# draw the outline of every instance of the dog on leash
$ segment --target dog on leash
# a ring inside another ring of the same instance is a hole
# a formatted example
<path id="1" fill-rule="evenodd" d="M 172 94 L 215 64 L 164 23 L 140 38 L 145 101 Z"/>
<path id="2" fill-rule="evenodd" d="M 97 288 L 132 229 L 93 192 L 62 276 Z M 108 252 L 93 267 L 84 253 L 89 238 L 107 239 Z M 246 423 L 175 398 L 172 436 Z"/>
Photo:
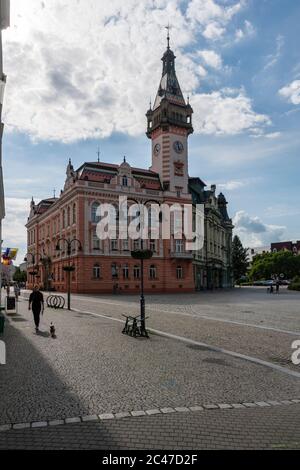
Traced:
<path id="1" fill-rule="evenodd" d="M 54 338 L 56 337 L 55 330 L 56 332 L 55 327 L 53 324 L 54 323 L 51 323 L 50 328 L 50 335 L 53 339 Z"/>

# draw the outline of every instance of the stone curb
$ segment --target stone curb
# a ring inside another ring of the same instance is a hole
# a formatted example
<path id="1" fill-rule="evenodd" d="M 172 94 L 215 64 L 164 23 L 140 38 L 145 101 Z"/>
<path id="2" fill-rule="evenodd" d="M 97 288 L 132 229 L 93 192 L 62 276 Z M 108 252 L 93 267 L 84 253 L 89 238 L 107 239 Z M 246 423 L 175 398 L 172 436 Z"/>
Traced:
<path id="1" fill-rule="evenodd" d="M 232 410 L 256 408 L 266 408 L 282 406 L 290 406 L 294 404 L 300 404 L 300 399 L 290 399 L 288 400 L 273 400 L 252 402 L 248 402 L 228 404 L 212 404 L 196 405 L 188 407 L 166 407 L 158 409 L 140 410 L 112 413 L 107 413 L 65 418 L 46 421 L 38 421 L 26 423 L 13 423 L 0 425 L 0 432 L 3 432 L 16 430 L 35 429 L 51 427 L 69 424 L 74 424 L 92 422 L 98 422 L 108 420 L 128 419 L 133 417 L 137 417 L 159 415 L 164 415 L 174 413 L 207 412 L 212 412 Z"/>

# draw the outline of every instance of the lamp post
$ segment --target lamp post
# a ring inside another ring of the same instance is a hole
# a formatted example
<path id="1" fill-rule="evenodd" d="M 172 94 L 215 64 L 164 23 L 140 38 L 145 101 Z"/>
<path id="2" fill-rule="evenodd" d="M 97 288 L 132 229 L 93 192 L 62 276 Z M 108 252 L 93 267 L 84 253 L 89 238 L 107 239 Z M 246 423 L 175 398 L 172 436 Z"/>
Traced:
<path id="1" fill-rule="evenodd" d="M 68 310 L 71 310 L 71 272 L 75 271 L 75 267 L 70 265 L 71 258 L 71 254 L 72 244 L 78 244 L 78 251 L 82 251 L 82 245 L 80 241 L 74 237 L 71 241 L 65 238 L 61 238 L 57 241 L 56 250 L 57 251 L 61 251 L 60 242 L 64 242 L 67 246 L 68 265 L 63 267 L 63 269 L 67 274 L 67 306 Z"/>
<path id="2" fill-rule="evenodd" d="M 38 258 L 39 258 L 39 262 L 41 262 L 45 254 L 44 251 L 42 256 L 38 251 L 37 253 L 33 252 L 29 252 L 25 255 L 24 260 L 28 265 L 28 257 L 30 256 L 32 261 L 33 271 L 27 273 L 30 274 L 32 277 L 33 275 L 33 284 L 34 282 L 34 278 L 37 277 L 39 268 L 38 262 Z"/>
<path id="3" fill-rule="evenodd" d="M 153 254 L 154 253 L 150 250 L 146 249 L 145 251 L 143 248 L 143 244 L 142 242 L 141 249 L 142 250 L 136 250 L 131 252 L 131 254 L 132 258 L 141 260 L 140 261 L 141 274 L 140 293 L 140 308 L 141 328 L 141 332 L 142 336 L 148 337 L 148 334 L 146 328 L 145 308 L 144 285 L 144 260 L 146 260 L 152 258 Z"/>

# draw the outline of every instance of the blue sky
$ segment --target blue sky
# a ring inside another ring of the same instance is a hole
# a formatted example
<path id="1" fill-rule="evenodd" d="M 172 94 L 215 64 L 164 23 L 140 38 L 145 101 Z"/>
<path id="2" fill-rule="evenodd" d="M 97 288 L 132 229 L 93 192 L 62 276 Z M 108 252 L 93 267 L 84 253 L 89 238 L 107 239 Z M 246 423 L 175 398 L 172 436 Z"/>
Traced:
<path id="1" fill-rule="evenodd" d="M 189 94 L 194 111 L 195 132 L 189 139 L 189 164 L 191 176 L 199 176 L 208 184 L 216 183 L 220 191 L 224 192 L 229 202 L 229 212 L 244 243 L 248 246 L 268 245 L 272 241 L 300 238 L 299 156 L 300 140 L 300 62 L 297 33 L 300 19 L 300 3 L 294 0 L 144 0 L 112 1 L 107 7 L 95 0 L 78 0 L 75 5 L 71 0 L 31 1 L 29 7 L 20 0 L 12 0 L 12 22 L 10 30 L 4 32 L 5 71 L 8 77 L 5 99 L 3 152 L 7 216 L 4 227 L 4 244 L 19 247 L 22 254 L 25 250 L 26 238 L 24 227 L 31 196 L 38 200 L 52 196 L 54 187 L 58 194 L 64 183 L 66 165 L 69 157 L 77 167 L 84 161 L 95 161 L 99 145 L 102 161 L 121 162 L 124 154 L 131 165 L 150 167 L 150 142 L 145 135 L 146 121 L 145 117 L 150 95 L 154 100 L 161 73 L 160 59 L 166 46 L 164 24 L 171 23 L 171 46 L 176 55 L 177 74 L 184 94 Z"/>

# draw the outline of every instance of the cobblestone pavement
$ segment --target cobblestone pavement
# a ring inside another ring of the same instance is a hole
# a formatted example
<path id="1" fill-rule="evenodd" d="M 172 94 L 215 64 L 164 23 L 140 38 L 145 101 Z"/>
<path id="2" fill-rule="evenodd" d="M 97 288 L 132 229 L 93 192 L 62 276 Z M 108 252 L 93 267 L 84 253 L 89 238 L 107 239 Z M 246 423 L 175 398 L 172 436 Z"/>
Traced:
<path id="1" fill-rule="evenodd" d="M 147 314 L 149 314 L 148 326 L 160 330 L 254 357 L 297 371 L 300 368 L 292 364 L 291 357 L 292 352 L 291 343 L 300 336 L 300 294 L 283 289 L 279 296 L 267 294 L 265 288 L 250 289 L 237 289 L 223 293 L 216 293 L 213 298 L 211 294 L 178 295 L 174 304 L 174 296 L 147 296 Z M 138 297 L 122 296 L 107 296 L 103 297 L 79 296 L 74 296 L 73 305 L 80 309 L 112 316 L 116 318 L 122 318 L 122 313 L 139 315 Z M 290 331 L 286 334 L 283 330 Z"/>
<path id="2" fill-rule="evenodd" d="M 300 405 L 282 407 L 235 410 L 208 410 L 195 413 L 186 413 L 128 418 L 98 423 L 89 423 L 73 424 L 42 429 L 18 430 L 0 433 L 0 449 L 92 449 L 105 450 L 130 449 L 164 450 L 181 449 L 187 450 L 216 449 L 300 449 Z"/>
<path id="3" fill-rule="evenodd" d="M 167 407 L 181 407 L 220 403 L 236 403 L 300 398 L 300 380 L 265 367 L 209 350 L 202 346 L 189 345 L 153 334 L 150 340 L 134 339 L 121 334 L 122 325 L 112 320 L 74 312 L 46 310 L 40 335 L 34 334 L 31 314 L 27 309 L 27 304 L 21 301 L 19 315 L 9 318 L 4 337 L 7 347 L 7 366 L 0 366 L 0 424 L 42 421 L 97 414 L 145 410 Z M 274 420 L 274 426 L 270 428 L 270 439 L 262 440 L 262 447 L 273 445 L 298 445 L 300 438 L 294 436 L 293 427 L 300 422 L 290 416 L 299 416 L 299 405 L 260 409 L 242 409 L 218 411 L 218 415 L 212 414 L 215 410 L 206 410 L 205 414 L 181 413 L 165 416 L 160 415 L 130 418 L 133 434 L 126 438 L 127 418 L 107 423 L 86 423 L 58 426 L 52 432 L 51 428 L 35 430 L 14 430 L 0 433 L 0 446 L 7 447 L 36 441 L 35 436 L 43 436 L 40 446 L 60 446 L 94 446 L 100 448 L 104 428 L 110 447 L 134 448 L 141 427 L 146 440 L 148 432 L 153 435 L 153 446 L 160 447 L 166 436 L 174 434 L 174 448 L 183 446 L 185 441 L 178 441 L 182 435 L 191 440 L 190 448 L 205 445 L 204 434 L 210 435 L 208 423 L 219 419 L 218 431 L 222 437 L 229 435 L 227 444 L 239 447 L 257 445 L 259 432 L 264 436 L 266 432 L 265 414 Z M 221 347 L 228 334 L 231 339 L 230 348 L 236 351 L 240 341 L 262 343 L 263 337 L 254 332 L 247 333 L 250 327 L 231 325 L 225 323 L 155 311 L 157 298 L 162 305 L 165 297 L 149 298 L 152 321 L 168 332 L 174 322 L 181 336 L 190 336 L 198 323 L 197 339 L 205 340 L 200 334 L 208 328 L 212 337 L 208 342 Z M 118 318 L 127 311 L 138 313 L 136 298 L 114 297 L 97 298 L 73 296 L 73 306 Z M 195 306 L 195 296 L 179 296 L 177 305 L 171 305 L 172 310 L 189 313 Z M 291 301 L 289 329 L 295 328 L 297 321 L 293 297 L 283 293 L 277 300 L 288 309 Z M 246 434 L 229 439 L 238 423 L 246 429 L 252 424 L 253 440 L 247 441 Z M 283 336 L 288 336 L 290 342 L 298 337 L 267 330 L 266 335 L 272 334 L 280 355 L 284 353 L 280 346 Z M 48 330 L 51 320 L 56 325 L 57 339 L 49 338 Z M 238 292 L 239 304 L 253 293 Z M 213 299 L 217 311 L 220 307 L 219 298 L 217 293 Z M 187 321 L 188 329 L 183 331 L 182 318 Z M 262 293 L 254 291 L 254 301 Z M 79 433 L 82 437 L 79 444 L 76 440 Z M 169 439 L 163 448 L 170 448 Z M 168 302 L 162 309 L 170 310 Z M 280 307 L 273 316 L 280 314 Z M 135 430 L 135 419 L 139 425 Z M 236 328 L 243 330 L 239 334 Z M 188 321 L 194 322 L 190 327 Z"/>

